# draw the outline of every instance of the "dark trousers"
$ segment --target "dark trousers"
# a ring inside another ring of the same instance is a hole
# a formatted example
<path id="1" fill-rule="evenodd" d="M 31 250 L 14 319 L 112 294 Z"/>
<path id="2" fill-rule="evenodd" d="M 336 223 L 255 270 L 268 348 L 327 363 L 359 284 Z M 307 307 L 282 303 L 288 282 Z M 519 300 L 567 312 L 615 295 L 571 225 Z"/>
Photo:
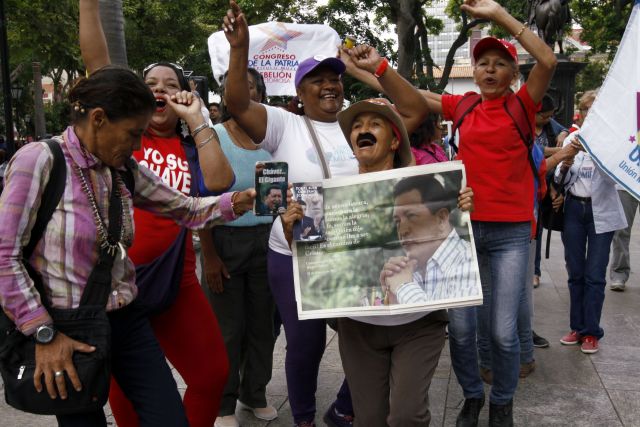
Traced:
<path id="1" fill-rule="evenodd" d="M 141 427 L 152 427 L 159 426 L 176 427 L 189 426 L 177 386 L 147 317 L 133 303 L 128 307 L 108 313 L 112 330 L 112 374 L 128 398 L 134 405 Z M 57 416 L 59 427 L 92 427 L 107 426 L 104 411 L 100 410 L 92 413 Z"/>
<path id="2" fill-rule="evenodd" d="M 215 313 L 224 339 L 230 365 L 228 380 L 225 387 L 218 416 L 234 415 L 237 399 L 251 407 L 260 408 L 267 406 L 266 387 L 271 379 L 274 342 L 273 323 L 274 305 L 267 278 L 267 253 L 270 224 L 250 227 L 239 227 L 219 226 L 212 230 L 214 243 L 217 252 L 231 277 L 223 280 L 224 291 L 219 294 L 206 290 Z"/>
<path id="3" fill-rule="evenodd" d="M 565 249 L 565 258 L 568 275 L 568 283 L 570 295 L 570 328 L 583 336 L 593 336 L 600 340 L 603 336 L 604 332 L 600 325 L 601 314 L 605 296 L 606 276 L 606 270 L 609 259 L 610 248 L 614 231 L 596 234 L 591 203 L 578 200 L 568 195 L 565 200 L 564 229 L 562 236 Z"/>
<path id="4" fill-rule="evenodd" d="M 443 309 L 409 323 L 395 326 L 381 326 L 369 324 L 346 318 L 338 319 L 340 352 L 343 366 L 350 385 L 355 413 L 355 426 L 370 427 L 428 426 L 431 418 L 429 407 L 428 390 L 445 342 L 445 328 L 447 316 Z"/>
<path id="5" fill-rule="evenodd" d="M 274 299 L 279 311 L 285 331 L 287 346 L 285 362 L 285 369 L 290 406 L 295 423 L 314 420 L 316 409 L 315 395 L 316 391 L 319 367 L 324 351 L 326 343 L 326 322 L 322 319 L 302 320 L 298 319 L 294 287 L 292 257 L 277 253 L 269 248 L 268 255 L 268 266 L 269 282 Z M 343 414 L 352 415 L 353 411 L 350 394 L 345 380 L 335 402 L 337 411 Z"/>

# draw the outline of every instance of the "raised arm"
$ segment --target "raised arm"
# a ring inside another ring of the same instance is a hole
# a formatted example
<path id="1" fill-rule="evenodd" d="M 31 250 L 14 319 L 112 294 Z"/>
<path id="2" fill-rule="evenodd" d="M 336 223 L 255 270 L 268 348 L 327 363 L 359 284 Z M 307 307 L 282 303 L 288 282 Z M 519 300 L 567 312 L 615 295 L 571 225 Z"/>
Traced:
<path id="1" fill-rule="evenodd" d="M 356 65 L 349 54 L 348 49 L 340 49 L 340 57 L 346 65 L 346 73 L 366 84 L 378 92 L 383 93 L 388 96 L 389 96 L 376 77 L 370 72 L 360 68 Z M 430 112 L 441 114 L 442 110 L 441 95 L 425 90 L 419 89 L 420 94 L 426 99 L 428 106 Z"/>
<path id="2" fill-rule="evenodd" d="M 230 114 L 240 125 L 251 139 L 256 142 L 261 142 L 265 138 L 267 126 L 267 113 L 265 107 L 261 104 L 250 100 L 249 85 L 247 75 L 248 66 L 249 32 L 247 21 L 244 15 L 235 1 L 230 1 L 230 8 L 225 16 L 222 28 L 230 45 L 230 55 L 228 75 L 226 82 L 225 95 L 225 102 Z"/>
<path id="3" fill-rule="evenodd" d="M 101 25 L 98 0 L 80 0 L 79 5 L 79 34 L 81 55 L 86 68 L 89 73 L 105 66 L 111 64 L 106 39 Z"/>
<path id="4" fill-rule="evenodd" d="M 356 67 L 367 72 L 376 79 L 382 88 L 384 93 L 391 99 L 402 119 L 409 134 L 419 127 L 429 113 L 429 106 L 426 100 L 417 89 L 390 67 L 386 59 L 381 58 L 377 51 L 373 47 L 366 45 L 360 45 L 348 50 L 348 53 Z"/>
<path id="5" fill-rule="evenodd" d="M 481 19 L 488 19 L 500 26 L 515 37 L 526 51 L 532 55 L 537 62 L 532 69 L 527 80 L 527 90 L 534 103 L 539 103 L 542 99 L 547 90 L 557 64 L 557 60 L 551 48 L 548 46 L 524 24 L 521 23 L 512 16 L 501 6 L 493 0 L 466 0 L 461 9 L 476 18 Z"/>

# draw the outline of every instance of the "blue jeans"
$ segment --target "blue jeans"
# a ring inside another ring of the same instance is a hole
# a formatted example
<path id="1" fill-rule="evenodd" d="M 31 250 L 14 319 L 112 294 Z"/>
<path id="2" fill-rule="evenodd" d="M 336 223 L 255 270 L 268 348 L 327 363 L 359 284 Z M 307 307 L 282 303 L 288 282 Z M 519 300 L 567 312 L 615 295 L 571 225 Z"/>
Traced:
<path id="1" fill-rule="evenodd" d="M 466 308 L 449 310 L 449 336 L 452 365 L 463 391 L 465 398 L 480 398 L 483 394 L 483 385 L 479 375 L 476 336 L 490 336 L 491 369 L 493 373 L 493 385 L 490 396 L 491 403 L 502 405 L 511 402 L 517 386 L 520 361 L 520 344 L 517 325 L 521 304 L 526 300 L 525 289 L 531 227 L 530 222 L 506 223 L 473 221 L 472 224 L 483 292 L 483 305 L 476 308 Z"/>
<path id="2" fill-rule="evenodd" d="M 591 203 L 577 200 L 569 195 L 566 199 L 564 207 L 564 230 L 562 237 L 565 249 L 565 258 L 568 275 L 568 283 L 570 294 L 570 329 L 584 336 L 593 336 L 599 339 L 605 334 L 600 325 L 600 321 L 606 282 L 606 270 L 609 258 L 610 249 L 614 231 L 597 234 L 595 230 Z"/>

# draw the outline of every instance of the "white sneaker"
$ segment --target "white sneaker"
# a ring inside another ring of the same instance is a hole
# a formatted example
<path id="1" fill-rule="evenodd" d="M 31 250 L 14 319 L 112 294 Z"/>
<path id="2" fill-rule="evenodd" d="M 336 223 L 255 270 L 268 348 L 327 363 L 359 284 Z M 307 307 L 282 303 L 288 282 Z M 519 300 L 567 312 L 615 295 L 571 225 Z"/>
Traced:
<path id="1" fill-rule="evenodd" d="M 278 417 L 278 412 L 273 406 L 269 405 L 265 407 L 259 408 L 253 408 L 249 406 L 238 400 L 239 409 L 252 411 L 253 415 L 257 418 L 262 420 L 269 421 L 273 420 Z"/>
<path id="2" fill-rule="evenodd" d="M 610 290 L 620 292 L 624 292 L 625 288 L 625 283 L 623 282 L 617 281 L 613 281 L 610 286 Z"/>
<path id="3" fill-rule="evenodd" d="M 214 427 L 240 427 L 240 425 L 235 415 L 229 415 L 227 416 L 217 417 L 214 424 Z"/>

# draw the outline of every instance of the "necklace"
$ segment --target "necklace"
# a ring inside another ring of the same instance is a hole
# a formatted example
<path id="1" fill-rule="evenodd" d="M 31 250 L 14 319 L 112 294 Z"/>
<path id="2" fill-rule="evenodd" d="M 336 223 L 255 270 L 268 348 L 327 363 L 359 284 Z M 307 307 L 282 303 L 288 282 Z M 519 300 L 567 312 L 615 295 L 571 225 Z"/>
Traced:
<path id="1" fill-rule="evenodd" d="M 81 182 L 81 187 L 88 199 L 92 212 L 96 226 L 100 248 L 106 250 L 111 256 L 115 256 L 116 252 L 120 249 L 121 259 L 124 259 L 126 252 L 121 242 L 123 235 L 123 227 L 125 223 L 124 212 L 124 207 L 122 201 L 121 185 L 122 185 L 121 179 L 115 170 L 110 170 L 115 177 L 115 185 L 112 190 L 120 201 L 120 206 L 121 226 L 117 238 L 114 242 L 110 239 L 103 219 L 97 204 L 95 195 L 92 186 L 90 185 L 91 177 L 86 177 L 82 168 L 77 163 L 74 164 L 76 172 Z M 88 156 L 82 143 L 80 143 L 81 152 L 88 165 Z"/>

